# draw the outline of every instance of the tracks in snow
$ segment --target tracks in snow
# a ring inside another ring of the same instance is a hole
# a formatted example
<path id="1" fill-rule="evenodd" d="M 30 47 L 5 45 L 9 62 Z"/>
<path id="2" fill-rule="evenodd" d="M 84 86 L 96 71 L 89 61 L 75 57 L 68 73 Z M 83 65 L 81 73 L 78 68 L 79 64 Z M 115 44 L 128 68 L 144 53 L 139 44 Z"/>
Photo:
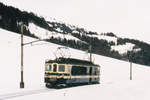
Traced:
<path id="1" fill-rule="evenodd" d="M 4 94 L 0 95 L 0 100 L 4 100 L 18 97 L 30 95 L 43 93 L 46 92 L 53 91 L 56 89 L 40 89 L 36 90 L 24 91 L 13 93 Z"/>

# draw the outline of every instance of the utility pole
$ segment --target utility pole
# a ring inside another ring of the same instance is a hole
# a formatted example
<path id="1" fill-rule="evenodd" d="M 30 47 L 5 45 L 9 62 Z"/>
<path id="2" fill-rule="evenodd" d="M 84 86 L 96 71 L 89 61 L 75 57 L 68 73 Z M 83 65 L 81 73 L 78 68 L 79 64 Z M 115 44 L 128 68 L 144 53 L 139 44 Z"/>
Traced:
<path id="1" fill-rule="evenodd" d="M 92 46 L 91 45 L 89 46 L 90 52 L 90 62 L 92 62 Z"/>
<path id="2" fill-rule="evenodd" d="M 90 42 L 89 48 L 90 54 L 90 62 L 92 62 L 92 39 L 91 41 L 92 37 L 92 35 L 91 33 Z"/>
<path id="3" fill-rule="evenodd" d="M 130 62 L 130 80 L 132 80 L 132 62 Z"/>
<path id="4" fill-rule="evenodd" d="M 24 47 L 23 40 L 23 34 L 24 26 L 22 22 L 21 25 L 21 77 L 20 88 L 24 88 L 23 74 L 23 45 Z"/>
<path id="5" fill-rule="evenodd" d="M 131 61 L 132 55 L 131 57 L 132 53 L 129 53 L 128 56 L 128 61 L 130 65 L 129 64 L 130 68 L 130 80 L 132 80 L 132 69 L 133 71 L 132 66 L 132 59 Z"/>
<path id="6" fill-rule="evenodd" d="M 24 74 L 23 76 L 24 70 L 24 66 L 23 63 L 24 65 L 23 59 L 24 61 L 23 57 L 24 59 L 24 46 L 30 44 L 41 41 L 45 41 L 48 39 L 41 39 L 33 41 L 26 43 L 25 44 L 23 40 L 24 30 L 24 26 L 23 22 L 21 22 L 16 24 L 19 24 L 21 27 L 21 77 L 20 88 L 24 88 Z"/>

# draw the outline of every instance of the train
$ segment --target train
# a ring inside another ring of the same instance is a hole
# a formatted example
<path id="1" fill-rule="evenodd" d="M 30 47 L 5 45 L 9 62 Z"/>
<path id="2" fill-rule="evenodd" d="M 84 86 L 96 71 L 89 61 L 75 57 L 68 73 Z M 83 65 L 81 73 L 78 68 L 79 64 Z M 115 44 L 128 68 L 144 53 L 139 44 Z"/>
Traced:
<path id="1" fill-rule="evenodd" d="M 87 84 L 99 84 L 100 82 L 100 66 L 89 61 L 83 60 L 72 58 L 64 58 L 60 57 L 53 60 L 47 60 L 45 63 L 45 73 L 44 78 L 46 87 L 49 88 L 54 88 L 52 87 L 58 88 L 72 86 Z"/>

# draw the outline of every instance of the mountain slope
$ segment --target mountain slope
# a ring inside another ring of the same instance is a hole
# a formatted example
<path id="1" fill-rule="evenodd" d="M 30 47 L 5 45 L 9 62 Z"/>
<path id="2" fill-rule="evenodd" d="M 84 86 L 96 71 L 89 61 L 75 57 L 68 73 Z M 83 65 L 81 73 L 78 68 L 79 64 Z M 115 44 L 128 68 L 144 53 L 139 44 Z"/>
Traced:
<path id="1" fill-rule="evenodd" d="M 31 12 L 30 13 L 26 11 L 20 11 L 19 9 L 9 6 L 3 5 L 5 4 L 0 3 L 0 27 L 7 30 L 15 32 L 20 33 L 20 26 L 18 23 L 22 22 L 28 27 L 24 27 L 24 35 L 25 35 L 39 39 L 46 39 L 46 41 L 73 48 L 90 52 L 89 50 L 89 46 L 92 45 L 92 49 L 91 52 L 97 54 L 107 56 L 132 62 L 146 65 L 150 65 L 150 45 L 141 41 L 132 39 L 118 37 L 113 33 L 112 32 L 100 33 L 89 31 L 83 28 L 80 28 L 73 25 L 69 25 L 65 23 L 57 21 L 51 18 L 45 18 L 41 16 L 40 17 L 35 14 Z"/>

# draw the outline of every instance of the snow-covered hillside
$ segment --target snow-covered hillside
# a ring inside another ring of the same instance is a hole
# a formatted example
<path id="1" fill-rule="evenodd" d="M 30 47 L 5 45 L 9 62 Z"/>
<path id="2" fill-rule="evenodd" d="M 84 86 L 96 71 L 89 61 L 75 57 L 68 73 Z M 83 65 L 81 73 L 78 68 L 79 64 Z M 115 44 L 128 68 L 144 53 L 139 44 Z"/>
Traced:
<path id="1" fill-rule="evenodd" d="M 70 40 L 81 41 L 77 38 L 72 36 L 73 35 L 66 34 L 62 34 L 55 32 L 51 32 L 38 26 L 33 23 L 30 23 L 28 29 L 30 30 L 31 34 L 33 34 L 41 39 L 48 39 L 52 37 L 57 38 L 65 39 Z M 57 31 L 59 32 L 63 31 L 62 30 L 61 31 L 58 27 Z"/>
<path id="2" fill-rule="evenodd" d="M 134 64 L 133 65 L 133 79 L 131 82 L 129 79 L 129 62 L 127 62 L 121 61 L 106 57 L 97 55 L 93 55 L 95 62 L 101 66 L 101 84 L 84 86 L 72 88 L 68 88 L 60 90 L 50 91 L 39 93 L 31 95 L 27 95 L 14 98 L 9 98 L 9 100 L 27 100 L 27 99 L 46 100 L 52 99 L 59 100 L 74 100 L 78 99 L 80 100 L 82 99 L 89 100 L 93 99 L 98 100 L 102 99 L 103 100 L 149 100 L 150 96 L 150 89 L 149 87 L 150 81 L 149 77 L 150 73 L 150 67 Z M 22 92 L 32 90 L 45 89 L 44 78 L 44 63 L 46 59 L 51 59 L 55 58 L 54 54 L 57 49 L 57 47 L 61 47 L 58 45 L 46 42 L 38 42 L 31 45 L 26 45 L 24 48 L 24 75 L 25 89 L 19 89 L 20 79 L 20 35 L 7 31 L 0 29 L 0 35 L 1 33 L 0 42 L 0 47 L 1 45 L 0 54 L 0 61 L 1 59 L 0 66 L 0 80 L 1 78 L 0 85 L 0 99 L 4 100 L 3 95 L 9 93 Z M 70 49 L 71 55 L 71 57 L 83 59 L 86 55 L 86 53 L 78 50 L 72 49 Z M 24 37 L 25 43 L 36 40 L 28 37 Z"/>
<path id="3" fill-rule="evenodd" d="M 64 31 L 61 29 L 60 28 L 62 27 L 58 27 L 56 30 L 59 32 L 52 32 L 38 26 L 33 23 L 29 23 L 29 24 L 28 28 L 31 33 L 32 34 L 36 36 L 41 39 L 49 39 L 53 37 L 55 38 L 59 38 L 63 40 L 65 39 L 68 40 L 73 40 L 82 42 L 84 42 L 79 39 L 75 37 L 70 33 L 66 34 L 62 34 L 60 33 Z M 117 51 L 119 54 L 124 55 L 122 54 L 127 54 L 128 51 L 132 51 L 136 52 L 141 50 L 141 48 L 134 49 L 134 48 L 136 45 L 137 44 L 129 43 L 118 45 L 117 46 L 117 41 L 118 37 L 114 37 L 102 34 L 88 35 L 82 31 L 84 33 L 81 33 L 82 36 L 84 34 L 90 37 L 97 38 L 100 40 L 103 39 L 101 40 L 105 40 L 109 43 L 112 42 L 115 44 L 111 46 L 111 50 Z M 74 30 L 74 28 L 77 28 L 70 25 L 66 26 L 68 27 L 72 30 Z M 73 31 L 72 33 L 76 34 L 80 34 L 80 33 L 79 31 Z M 53 20 L 49 19 L 48 21 L 54 22 Z M 90 32 L 86 30 L 85 30 L 85 32 Z M 50 23 L 49 25 L 51 25 Z"/>
<path id="4" fill-rule="evenodd" d="M 114 58 L 123 60 L 127 59 L 135 63 L 141 64 L 144 65 L 149 65 L 150 67 L 150 61 L 149 63 L 150 57 L 150 45 L 139 40 L 129 39 L 130 38 L 119 37 L 112 32 L 95 32 L 94 30 L 90 30 L 90 28 L 87 29 L 70 24 L 66 24 L 65 22 L 58 21 L 50 17 L 40 16 L 39 16 L 34 12 L 22 11 L 18 8 L 6 5 L 0 2 L 0 7 L 1 11 L 0 16 L 1 16 L 0 21 L 0 27 L 4 29 L 6 29 L 10 31 L 20 33 L 20 25 L 17 23 L 23 22 L 27 27 L 24 28 L 24 33 L 25 35 L 41 39 L 46 39 L 46 41 L 73 48 L 81 50 L 85 50 L 89 49 L 89 45 L 93 46 L 91 51 L 94 53 Z"/>

